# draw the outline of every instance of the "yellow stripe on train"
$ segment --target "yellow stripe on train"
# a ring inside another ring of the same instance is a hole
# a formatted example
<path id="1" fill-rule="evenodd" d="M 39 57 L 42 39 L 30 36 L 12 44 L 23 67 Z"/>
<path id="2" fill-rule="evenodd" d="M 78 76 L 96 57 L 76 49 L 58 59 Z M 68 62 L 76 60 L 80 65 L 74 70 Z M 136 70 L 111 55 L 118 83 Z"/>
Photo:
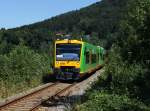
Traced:
<path id="1" fill-rule="evenodd" d="M 72 40 L 67 39 L 63 40 L 58 40 L 55 42 L 56 44 L 69 43 L 82 44 L 83 44 L 83 42 L 78 40 Z"/>
<path id="2" fill-rule="evenodd" d="M 62 66 L 74 66 L 76 68 L 80 68 L 80 62 L 78 61 L 55 61 L 55 68 L 60 68 Z"/>

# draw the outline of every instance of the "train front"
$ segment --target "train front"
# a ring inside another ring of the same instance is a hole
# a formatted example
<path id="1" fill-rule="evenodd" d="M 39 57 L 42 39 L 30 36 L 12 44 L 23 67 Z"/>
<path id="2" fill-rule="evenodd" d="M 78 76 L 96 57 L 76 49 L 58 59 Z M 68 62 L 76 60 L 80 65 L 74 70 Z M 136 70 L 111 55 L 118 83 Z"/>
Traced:
<path id="1" fill-rule="evenodd" d="M 80 67 L 81 53 L 82 41 L 74 40 L 70 40 L 66 39 L 68 40 L 57 40 L 55 43 L 55 59 L 54 68 L 54 72 L 56 79 L 61 80 L 78 80 L 79 78 Z"/>

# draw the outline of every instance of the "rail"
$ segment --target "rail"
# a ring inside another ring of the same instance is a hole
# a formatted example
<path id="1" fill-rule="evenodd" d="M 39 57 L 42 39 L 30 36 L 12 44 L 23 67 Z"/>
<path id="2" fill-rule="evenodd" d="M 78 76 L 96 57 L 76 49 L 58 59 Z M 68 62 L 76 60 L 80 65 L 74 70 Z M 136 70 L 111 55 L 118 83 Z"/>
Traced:
<path id="1" fill-rule="evenodd" d="M 53 98 L 60 95 L 61 94 L 69 89 L 75 85 L 75 83 L 71 84 L 62 83 L 56 82 L 38 90 L 32 92 L 28 94 L 24 95 L 21 97 L 15 99 L 11 101 L 5 103 L 1 105 L 0 106 L 0 111 L 8 111 L 17 110 L 22 111 L 20 110 L 27 111 L 33 111 L 39 107 L 42 102 L 49 98 Z"/>

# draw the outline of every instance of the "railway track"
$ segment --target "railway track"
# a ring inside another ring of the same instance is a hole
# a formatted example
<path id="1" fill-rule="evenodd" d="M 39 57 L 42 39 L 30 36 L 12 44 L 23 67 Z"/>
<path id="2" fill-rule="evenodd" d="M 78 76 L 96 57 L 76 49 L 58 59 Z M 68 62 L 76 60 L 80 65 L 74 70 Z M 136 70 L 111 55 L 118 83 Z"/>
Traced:
<path id="1" fill-rule="evenodd" d="M 57 83 L 53 83 L 45 87 L 39 89 L 28 94 L 22 96 L 13 100 L 0 105 L 0 111 L 33 111 L 37 109 L 39 106 L 40 108 L 41 103 L 45 101 L 50 98 L 53 99 L 59 98 L 62 94 L 67 92 L 67 90 L 68 90 L 76 84 L 76 83 L 71 84 L 63 83 L 55 82 Z"/>

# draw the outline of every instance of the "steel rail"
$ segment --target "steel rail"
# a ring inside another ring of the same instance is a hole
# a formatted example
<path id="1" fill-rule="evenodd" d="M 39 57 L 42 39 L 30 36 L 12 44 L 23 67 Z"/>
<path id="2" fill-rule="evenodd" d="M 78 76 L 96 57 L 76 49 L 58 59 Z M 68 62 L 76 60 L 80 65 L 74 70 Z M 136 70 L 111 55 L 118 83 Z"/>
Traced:
<path id="1" fill-rule="evenodd" d="M 48 99 L 52 100 L 56 98 L 54 97 L 61 97 L 61 93 L 62 94 L 77 84 L 75 83 L 72 84 L 57 92 L 55 92 L 57 93 L 49 97 L 51 98 Z M 35 111 L 41 106 L 42 102 L 43 102 L 47 101 L 46 99 L 45 101 L 41 101 L 41 103 L 38 104 L 33 107 L 30 111 Z"/>
<path id="2" fill-rule="evenodd" d="M 18 98 L 13 100 L 1 105 L 0 107 L 0 111 L 5 109 L 11 106 L 14 106 L 12 105 L 20 101 L 25 100 L 25 98 L 32 97 L 32 95 L 36 95 L 36 94 L 40 93 L 40 92 L 52 87 L 56 86 L 59 82 L 57 82 L 52 84 L 51 84 L 43 88 L 38 89 L 40 90 L 34 91 L 26 95 L 24 95 Z"/>

